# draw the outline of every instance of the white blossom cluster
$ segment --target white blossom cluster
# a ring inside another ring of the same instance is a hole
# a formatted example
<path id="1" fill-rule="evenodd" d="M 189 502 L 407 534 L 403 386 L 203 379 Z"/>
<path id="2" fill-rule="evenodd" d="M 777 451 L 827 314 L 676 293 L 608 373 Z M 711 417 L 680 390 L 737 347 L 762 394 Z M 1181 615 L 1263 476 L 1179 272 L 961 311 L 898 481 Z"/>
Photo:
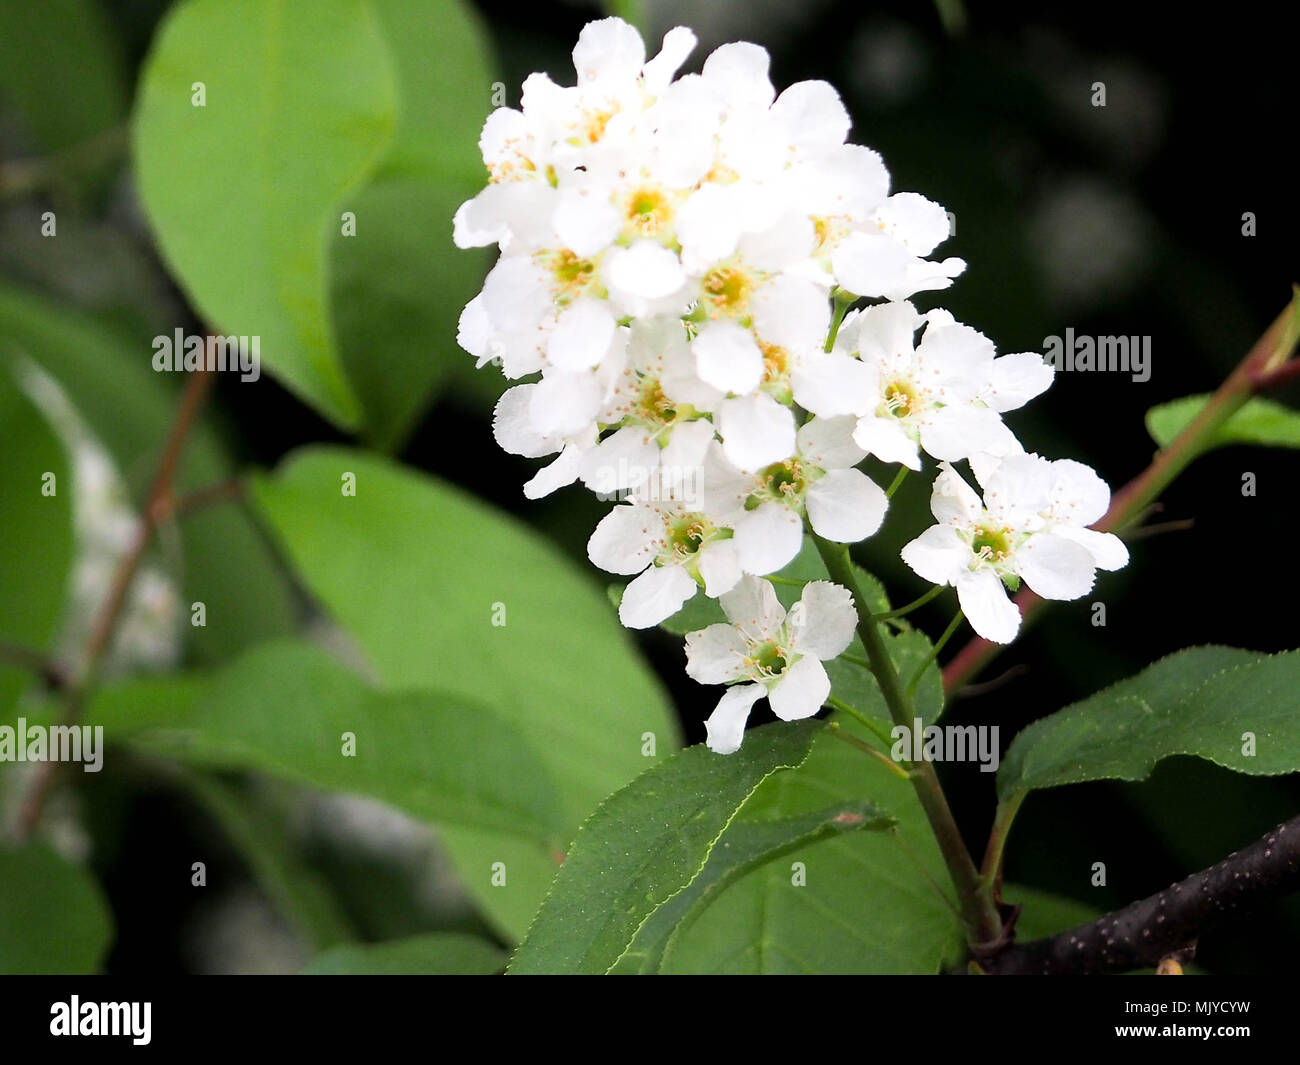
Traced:
<path id="1" fill-rule="evenodd" d="M 577 85 L 562 87 L 540 72 L 525 79 L 520 108 L 500 107 L 487 118 L 480 141 L 490 183 L 456 212 L 453 237 L 460 247 L 497 245 L 501 256 L 461 316 L 458 341 L 482 366 L 492 361 L 514 382 L 498 402 L 493 432 L 505 451 L 550 461 L 524 487 L 533 499 L 579 480 L 593 491 L 622 498 L 591 534 L 588 556 L 602 570 L 631 577 L 618 611 L 624 625 L 641 629 L 663 623 L 698 592 L 719 600 L 729 620 L 687 637 L 688 673 L 702 682 L 732 684 L 708 724 L 711 748 L 735 751 L 751 705 L 765 693 L 779 718 L 814 715 L 831 692 L 823 662 L 846 650 L 857 619 L 851 594 L 830 582 L 813 582 L 787 615 L 765 577 L 786 566 L 800 550 L 806 525 L 826 540 L 852 544 L 876 533 L 888 507 L 887 493 L 858 467 L 868 456 L 919 471 L 923 452 L 940 462 L 932 505 L 937 524 L 907 546 L 902 557 L 924 579 L 953 586 L 975 631 L 1004 643 L 1015 636 L 1020 617 L 1006 590 L 1021 580 L 1047 598 L 1075 598 L 1090 589 L 1096 568 L 1116 568 L 1127 559 L 1118 539 L 1086 528 L 1107 509 L 1109 490 L 1090 469 L 1026 454 L 1001 418 L 1049 387 L 1053 370 L 1035 353 L 997 356 L 992 342 L 942 309 L 921 313 L 908 300 L 918 292 L 947 288 L 966 264 L 928 258 L 950 232 L 945 209 L 913 192 L 890 193 L 890 176 L 876 151 L 847 142 L 851 119 L 834 88 L 811 80 L 774 92 L 766 50 L 746 42 L 723 45 L 706 58 L 699 74 L 676 75 L 697 42 L 690 29 L 673 28 L 649 61 L 640 34 L 619 18 L 587 24 L 573 52 Z M 949 464 L 968 460 L 984 491 L 982 500 Z"/>

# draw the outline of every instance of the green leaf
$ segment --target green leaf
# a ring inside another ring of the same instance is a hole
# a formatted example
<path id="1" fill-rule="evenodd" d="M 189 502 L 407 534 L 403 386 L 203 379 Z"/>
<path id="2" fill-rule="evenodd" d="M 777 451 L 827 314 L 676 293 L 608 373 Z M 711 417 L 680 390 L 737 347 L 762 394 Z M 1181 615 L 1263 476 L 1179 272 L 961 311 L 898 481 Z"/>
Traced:
<path id="1" fill-rule="evenodd" d="M 27 357 L 55 379 L 98 444 L 111 454 L 136 506 L 143 505 L 158 456 L 173 422 L 179 383 L 151 370 L 149 339 L 127 337 L 75 309 L 54 303 L 16 287 L 0 285 L 0 356 L 7 363 Z M 181 627 L 197 662 L 208 664 L 224 661 L 252 644 L 291 631 L 292 611 L 288 585 L 266 542 L 241 508 L 232 505 L 211 507 L 167 528 L 181 542 L 179 582 L 185 603 L 204 602 L 207 625 Z M 212 486 L 230 477 L 232 466 L 213 430 L 204 422 L 196 426 L 183 452 L 175 483 L 179 493 Z"/>
<path id="2" fill-rule="evenodd" d="M 933 722 L 940 717 L 944 708 L 944 697 L 941 672 L 932 656 L 933 644 L 925 634 L 915 629 L 906 629 L 900 632 L 885 634 L 886 645 L 897 672 L 905 686 L 925 663 L 925 668 L 915 692 L 914 701 L 917 716 L 925 723 Z M 842 656 L 824 664 L 832 683 L 832 695 L 864 715 L 878 722 L 887 730 L 893 727 L 891 714 L 873 674 L 862 662 L 866 662 L 866 653 L 859 637 L 855 636 L 847 652 L 852 658 Z"/>
<path id="3" fill-rule="evenodd" d="M 181 785 L 197 800 L 220 827 L 241 856 L 264 893 L 312 947 L 319 950 L 355 939 L 355 931 L 325 881 L 295 853 L 277 811 L 268 810 L 244 789 L 238 789 L 209 774 L 182 772 L 179 777 Z"/>
<path id="4" fill-rule="evenodd" d="M 377 0 L 374 6 L 393 57 L 400 103 L 396 135 L 372 181 L 346 205 L 356 216 L 356 235 L 346 236 L 335 226 L 331 252 L 333 301 L 345 365 L 366 413 L 367 436 L 387 449 L 402 442 L 435 384 L 446 380 L 453 368 L 473 362 L 456 344 L 457 322 L 463 306 L 477 292 L 487 265 L 487 253 L 456 250 L 451 239 L 451 219 L 458 206 L 484 186 L 486 175 L 477 146 L 495 75 L 482 29 L 468 6 L 451 0 Z"/>
<path id="5" fill-rule="evenodd" d="M 749 732 L 739 752 L 725 757 L 700 746 L 692 747 L 647 772 L 603 802 L 582 827 L 528 933 L 510 962 L 510 974 L 586 974 L 607 972 L 618 962 L 648 918 L 699 875 L 714 847 L 745 800 L 773 773 L 798 766 L 807 756 L 814 735 L 824 727 L 818 721 L 794 724 L 778 723 Z"/>
<path id="6" fill-rule="evenodd" d="M 499 972 L 505 965 L 505 954 L 496 946 L 475 936 L 455 933 L 436 933 L 373 944 L 336 947 L 315 957 L 302 972 L 308 975 L 485 975 Z"/>
<path id="7" fill-rule="evenodd" d="M 0 538 L 0 640 L 43 652 L 48 651 L 64 608 L 73 549 L 72 503 L 74 488 L 70 467 L 64 449 L 42 414 L 0 364 L 0 490 L 4 530 Z M 30 681 L 30 674 L 0 663 L 0 714 L 7 710 Z"/>
<path id="8" fill-rule="evenodd" d="M 846 802 L 804 815 L 774 820 L 734 823 L 724 832 L 711 851 L 706 865 L 690 884 L 669 899 L 648 917 L 613 971 L 620 974 L 651 974 L 658 971 L 671 938 L 680 935 L 694 914 L 698 914 L 720 892 L 745 873 L 786 854 L 790 854 L 820 840 L 864 828 L 879 830 L 893 826 L 894 820 L 866 802 Z"/>
<path id="9" fill-rule="evenodd" d="M 1295 448 L 1300 446 L 1300 414 L 1268 399 L 1252 398 L 1224 422 L 1203 446 L 1202 451 L 1235 444 Z M 1211 396 L 1207 394 L 1189 396 L 1153 407 L 1146 413 L 1146 425 L 1149 433 L 1160 447 L 1166 447 L 1197 417 Z"/>
<path id="10" fill-rule="evenodd" d="M 327 304 L 328 233 L 338 231 L 344 203 L 374 169 L 392 138 L 397 104 L 390 55 L 372 7 L 361 0 L 187 0 L 169 11 L 143 69 L 134 120 L 135 164 L 140 195 L 165 258 L 200 315 L 222 335 L 258 336 L 265 365 L 305 400 L 343 428 L 355 428 L 362 418 L 359 403 L 343 372 Z M 192 105 L 192 85 L 204 83 L 206 106 Z"/>
<path id="11" fill-rule="evenodd" d="M 801 815 L 824 809 L 828 803 L 867 800 L 896 817 L 898 826 L 888 831 L 845 833 L 801 848 L 798 855 L 807 882 L 796 884 L 791 863 L 772 861 L 738 878 L 670 942 L 661 970 L 667 973 L 934 973 L 955 963 L 962 953 L 963 935 L 943 862 L 911 785 L 850 746 L 825 733 L 818 736 L 808 759 L 799 768 L 771 777 L 742 809 L 733 826 Z M 872 737 L 851 720 L 839 718 L 843 730 L 872 743 Z"/>
<path id="12" fill-rule="evenodd" d="M 181 727 L 138 735 L 133 744 L 198 765 L 255 770 L 326 790 L 358 793 L 379 799 L 420 818 L 491 829 L 531 841 L 539 852 L 560 838 L 564 827 L 551 786 L 535 753 L 509 722 L 464 695 L 423 690 L 377 692 L 320 650 L 304 643 L 275 642 L 251 651 L 212 679 Z M 354 738 L 354 754 L 343 753 L 348 733 Z"/>
<path id="13" fill-rule="evenodd" d="M 1192 755 L 1249 775 L 1270 775 L 1300 771 L 1300 730 L 1295 726 L 1300 709 L 1300 650 L 1264 657 L 1253 652 L 1217 646 L 1186 649 L 1162 659 L 1140 673 L 1026 727 L 1011 743 L 998 773 L 998 793 L 1004 799 L 1029 790 L 1103 779 L 1144 780 L 1160 760 L 1175 755 Z M 1247 732 L 1254 736 L 1254 754 L 1244 753 Z"/>
<path id="14" fill-rule="evenodd" d="M 111 913 L 97 884 L 90 874 L 43 846 L 34 844 L 15 849 L 0 844 L 0 881 L 5 895 L 0 910 L 0 975 L 77 975 L 98 972 L 112 939 Z"/>
<path id="15" fill-rule="evenodd" d="M 651 763 L 642 753 L 645 733 L 653 733 L 659 754 L 668 754 L 680 741 L 661 686 L 641 660 L 591 576 L 527 528 L 448 485 L 368 455 L 339 448 L 314 448 L 296 453 L 272 476 L 254 484 L 255 503 L 310 591 L 354 639 L 384 685 L 398 689 L 433 687 L 502 709 L 539 755 L 560 796 L 568 837 L 597 803 Z M 442 834 L 471 894 L 508 936 L 521 936 L 554 874 L 554 863 L 500 834 L 452 829 Z M 507 867 L 507 886 L 492 886 L 492 868 L 500 861 Z M 356 496 L 342 495 L 343 474 L 355 474 Z"/>
<path id="16" fill-rule="evenodd" d="M 57 153 L 78 146 L 122 120 L 126 112 L 127 84 L 120 53 L 100 4 L 90 0 L 44 0 L 39 4 L 0 3 L 0 87 L 22 114 L 26 125 L 44 152 Z"/>

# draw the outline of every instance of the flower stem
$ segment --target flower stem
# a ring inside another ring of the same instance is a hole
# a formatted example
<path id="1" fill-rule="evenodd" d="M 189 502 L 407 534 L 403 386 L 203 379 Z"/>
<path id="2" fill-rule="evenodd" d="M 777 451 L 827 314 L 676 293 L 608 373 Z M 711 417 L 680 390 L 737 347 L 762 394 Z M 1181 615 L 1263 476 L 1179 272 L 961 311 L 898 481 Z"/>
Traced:
<path id="1" fill-rule="evenodd" d="M 891 499 L 906 477 L 909 471 L 907 466 L 900 466 L 900 468 L 886 491 L 886 495 L 887 499 Z"/>
<path id="2" fill-rule="evenodd" d="M 964 618 L 963 610 L 959 609 L 943 633 L 935 643 L 925 661 L 917 668 L 907 685 L 907 691 L 909 698 L 913 696 L 926 670 L 935 660 L 960 626 Z"/>
<path id="3" fill-rule="evenodd" d="M 956 892 L 968 943 L 974 948 L 997 941 L 1001 933 L 1003 923 L 964 843 L 932 763 L 922 759 L 914 763 L 909 777 L 937 842 Z M 912 729 L 915 712 L 912 701 L 904 689 L 890 656 L 880 629 L 867 610 L 857 584 L 846 545 L 833 544 L 814 534 L 813 539 L 832 580 L 848 589 L 853 596 L 858 615 L 857 629 L 867 653 L 872 670 L 896 725 Z"/>
<path id="4" fill-rule="evenodd" d="M 871 615 L 874 621 L 879 622 L 902 617 L 929 602 L 944 591 L 948 585 L 936 585 L 928 591 L 903 607 L 877 614 Z"/>
<path id="5" fill-rule="evenodd" d="M 845 742 L 871 757 L 883 765 L 892 773 L 904 779 L 909 779 L 909 773 L 887 755 L 856 737 L 842 731 L 838 723 L 833 721 L 828 723 L 827 728 L 831 735 Z"/>

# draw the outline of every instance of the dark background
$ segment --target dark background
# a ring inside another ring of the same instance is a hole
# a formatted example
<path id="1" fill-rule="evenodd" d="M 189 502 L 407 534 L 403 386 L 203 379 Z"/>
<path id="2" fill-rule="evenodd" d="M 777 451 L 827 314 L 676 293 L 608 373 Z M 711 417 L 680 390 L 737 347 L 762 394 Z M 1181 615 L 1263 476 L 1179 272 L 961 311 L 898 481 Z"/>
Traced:
<path id="1" fill-rule="evenodd" d="M 653 38 L 680 21 L 701 33 L 694 65 L 718 42 L 749 38 L 770 48 L 775 86 L 822 77 L 839 87 L 854 118 L 852 139 L 881 151 L 899 189 L 921 192 L 956 214 L 956 234 L 939 253 L 964 257 L 969 268 L 948 292 L 918 296 L 921 307 L 941 305 L 991 337 L 1002 351 L 1042 350 L 1044 336 L 1063 333 L 1151 336 L 1152 376 L 1145 384 L 1118 373 L 1062 374 L 1047 395 L 1009 420 L 1029 449 L 1090 462 L 1116 488 L 1141 471 L 1154 452 L 1142 416 L 1155 403 L 1215 388 L 1284 305 L 1300 272 L 1293 249 L 1300 231 L 1295 192 L 1295 21 L 1279 4 L 1212 7 L 1155 5 L 972 5 L 955 26 L 926 3 L 767 2 L 650 3 Z M 1233 448 L 1202 457 L 1167 493 L 1156 521 L 1194 518 L 1194 527 L 1133 542 L 1133 563 L 1080 602 L 1056 605 L 985 673 L 984 680 L 1018 664 L 1029 667 L 994 691 L 954 702 L 951 720 L 1001 726 L 1003 749 L 1020 727 L 1181 647 L 1218 642 L 1270 652 L 1296 646 L 1295 464 L 1290 452 Z M 1035 794 L 1020 815 L 1009 849 L 1007 877 L 1107 909 L 1145 895 L 1249 842 L 1297 810 L 1297 782 L 1247 778 L 1181 757 L 1165 763 L 1142 785 L 1095 784 Z M 165 785 L 120 784 L 96 782 L 93 809 L 115 826 L 116 846 L 98 859 L 120 926 L 110 970 L 152 972 L 196 968 L 189 930 L 199 915 L 173 909 L 187 894 L 151 892 L 154 872 L 214 842 L 212 827 Z M 578 559 L 603 506 L 576 488 L 530 503 L 519 490 L 535 464 L 500 453 L 490 434 L 491 369 L 474 381 L 470 361 L 447 337 L 436 355 L 459 363 L 399 457 L 471 490 L 546 532 Z M 568 51 L 594 5 L 480 2 L 513 101 L 521 78 L 537 68 L 571 81 Z M 304 441 L 336 439 L 334 431 L 269 379 L 255 389 L 218 386 L 246 463 L 266 467 Z M 1281 972 L 1300 947 L 1300 907 L 1291 901 L 1223 924 L 1203 940 L 1200 961 L 1213 972 Z M 897 560 L 898 547 L 927 523 L 928 477 L 906 482 L 883 534 L 862 547 L 858 558 L 905 601 L 923 589 Z M 685 678 L 681 641 L 652 631 L 640 640 L 677 701 L 688 741 L 698 741 L 717 693 Z M 981 850 L 993 805 L 993 778 L 964 766 L 945 780 L 972 849 Z M 164 0 L 115 0 L 104 5 L 135 65 L 147 48 Z M 5 270 L 68 299 L 77 296 L 67 278 L 37 276 L 0 253 Z M 942 630 L 951 607 L 934 605 L 918 619 L 932 634 Z M 1090 625 L 1090 603 L 1107 605 L 1107 626 Z M 1107 887 L 1090 886 L 1091 865 L 1106 863 Z M 1257 474 L 1257 496 L 1241 496 L 1241 475 Z M 1256 214 L 1257 236 L 1242 236 L 1242 213 Z M 1106 85 L 1106 107 L 1089 103 L 1097 80 Z M 401 931 L 404 919 L 388 915 L 386 933 Z M 340 876 L 381 876 L 383 871 L 349 869 Z"/>

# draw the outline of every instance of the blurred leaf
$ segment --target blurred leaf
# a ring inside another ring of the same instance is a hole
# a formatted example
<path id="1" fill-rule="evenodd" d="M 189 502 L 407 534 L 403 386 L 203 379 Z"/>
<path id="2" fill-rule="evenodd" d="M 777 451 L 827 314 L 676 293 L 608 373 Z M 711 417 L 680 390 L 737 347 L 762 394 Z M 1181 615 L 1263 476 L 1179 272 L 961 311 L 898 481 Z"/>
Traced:
<path id="1" fill-rule="evenodd" d="M 284 825 L 274 812 L 263 809 L 245 789 L 236 788 L 208 774 L 187 772 L 181 775 L 181 784 L 204 808 L 216 822 L 244 860 L 250 872 L 272 903 L 314 949 L 320 950 L 356 939 L 355 932 L 323 878 L 301 860 L 287 837 Z"/>
<path id="2" fill-rule="evenodd" d="M 654 913 L 699 876 L 716 844 L 740 807 L 763 781 L 778 770 L 795 768 L 806 758 L 815 733 L 825 727 L 819 722 L 790 723 L 780 722 L 750 732 L 738 753 L 723 756 L 696 745 L 651 769 L 604 801 L 583 825 L 527 935 L 510 962 L 510 974 L 602 974 L 616 964 Z"/>
<path id="3" fill-rule="evenodd" d="M 344 361 L 366 413 L 367 436 L 384 448 L 394 448 L 405 438 L 433 388 L 456 364 L 473 362 L 455 343 L 461 307 L 477 292 L 487 265 L 487 252 L 456 250 L 451 241 L 451 219 L 457 207 L 481 188 L 487 178 L 477 146 L 495 78 L 485 36 L 471 7 L 456 0 L 375 0 L 374 7 L 394 60 L 399 106 L 396 136 L 371 182 L 346 204 L 356 217 L 356 236 L 343 236 L 336 226 L 331 251 L 333 303 Z"/>
<path id="4" fill-rule="evenodd" d="M 97 441 L 112 456 L 136 506 L 142 506 L 159 455 L 174 418 L 178 382 L 151 370 L 151 350 L 145 341 L 137 343 L 72 308 L 48 302 L 19 288 L 0 285 L 0 358 L 28 357 L 56 380 Z M 207 626 L 183 625 L 183 632 L 198 661 L 217 663 L 260 641 L 291 631 L 292 613 L 287 583 L 268 547 L 243 510 L 231 504 L 193 513 L 164 531 L 178 532 L 184 549 L 180 583 L 185 603 L 204 602 Z M 231 466 L 214 432 L 203 423 L 196 426 L 185 448 L 175 482 L 178 493 L 210 486 L 231 476 Z"/>
<path id="5" fill-rule="evenodd" d="M 710 900 L 745 873 L 825 838 L 865 828 L 878 830 L 893 826 L 893 820 L 865 802 L 845 802 L 808 814 L 769 821 L 741 822 L 728 827 L 710 852 L 707 863 L 691 883 L 669 899 L 644 921 L 613 971 L 620 974 L 651 974 L 658 971 L 670 939 L 681 934 L 693 916 L 701 912 Z"/>
<path id="6" fill-rule="evenodd" d="M 27 126 L 45 152 L 58 153 L 85 142 L 123 120 L 127 105 L 127 82 L 117 44 L 99 4 L 93 0 L 43 0 L 39 3 L 0 3 L 0 90 L 20 110 Z"/>
<path id="7" fill-rule="evenodd" d="M 4 890 L 4 901 L 0 908 L 0 975 L 76 975 L 98 972 L 113 938 L 111 913 L 98 885 L 89 873 L 40 844 L 32 844 L 16 849 L 0 844 L 0 883 Z"/>
<path id="8" fill-rule="evenodd" d="M 285 641 L 258 647 L 213 677 L 181 727 L 137 736 L 135 745 L 199 765 L 255 770 L 329 791 L 352 792 L 379 799 L 420 818 L 493 829 L 532 841 L 540 855 L 563 828 L 553 791 L 536 754 L 508 722 L 465 695 L 420 690 L 377 692 L 314 646 Z M 343 754 L 346 733 L 355 737 L 353 755 Z"/>
<path id="9" fill-rule="evenodd" d="M 1021 942 L 1043 938 L 1094 920 L 1103 912 L 1094 906 L 1078 902 L 1073 899 L 1017 884 L 1005 884 L 1002 897 L 1007 904 L 1019 904 L 1023 907 L 1016 921 L 1016 939 Z"/>
<path id="10" fill-rule="evenodd" d="M 897 826 L 890 831 L 845 833 L 802 847 L 798 854 L 807 882 L 796 886 L 790 863 L 771 861 L 744 875 L 715 899 L 669 944 L 662 967 L 667 973 L 933 973 L 955 962 L 963 948 L 963 937 L 943 862 L 911 785 L 829 734 L 821 734 L 803 766 L 768 779 L 742 809 L 732 827 L 825 810 L 828 803 L 866 800 L 897 818 Z M 871 743 L 873 738 L 854 721 L 837 716 L 843 730 Z"/>
<path id="11" fill-rule="evenodd" d="M 75 490 L 68 460 L 60 441 L 37 407 L 21 391 L 4 364 L 0 363 L 0 500 L 0 639 L 29 649 L 48 652 L 64 609 L 73 550 L 72 502 Z M 0 714 L 6 712 L 31 679 L 30 674 L 0 662 Z M 45 474 L 53 474 L 53 495 L 43 493 Z"/>
<path id="12" fill-rule="evenodd" d="M 1293 448 L 1300 447 L 1300 414 L 1268 399 L 1252 398 L 1222 425 L 1204 445 L 1203 451 L 1230 445 L 1239 444 Z M 1210 397 L 1206 395 L 1195 395 L 1176 400 L 1151 408 L 1145 416 L 1148 432 L 1160 447 L 1166 447 L 1198 416 Z"/>
<path id="13" fill-rule="evenodd" d="M 451 933 L 437 933 L 374 944 L 337 947 L 316 956 L 302 972 L 308 975 L 487 975 L 499 972 L 505 965 L 505 953 L 492 944 L 475 936 Z"/>
<path id="14" fill-rule="evenodd" d="M 1300 771 L 1300 729 L 1295 726 L 1300 709 L 1300 650 L 1269 656 L 1227 647 L 1209 646 L 1183 650 L 1158 661 L 1140 673 L 1026 727 L 1013 741 L 998 772 L 998 793 L 1003 799 L 1030 790 L 1102 779 L 1143 780 L 1161 759 L 1174 755 L 1194 755 L 1236 771 L 1254 775 L 1270 775 Z M 1255 753 L 1243 754 L 1246 732 L 1254 735 Z"/>
<path id="15" fill-rule="evenodd" d="M 651 763 L 641 752 L 646 732 L 653 734 L 659 755 L 670 753 L 680 741 L 661 686 L 641 660 L 590 576 L 527 528 L 448 485 L 371 456 L 340 448 L 312 448 L 294 454 L 274 476 L 255 483 L 254 499 L 308 588 L 356 641 L 384 684 L 391 688 L 434 687 L 500 708 L 539 754 L 559 794 L 569 834 L 598 803 Z M 498 833 L 446 829 L 441 833 L 471 893 L 502 930 L 521 936 L 554 874 L 553 862 Z M 496 862 L 507 865 L 507 886 L 494 888 L 489 877 Z M 356 497 L 342 495 L 342 476 L 355 474 Z"/>
<path id="16" fill-rule="evenodd" d="M 202 317 L 223 334 L 260 336 L 264 364 L 305 400 L 343 428 L 357 428 L 363 413 L 342 369 L 327 305 L 327 233 L 338 230 L 341 206 L 373 170 L 393 135 L 396 105 L 390 58 L 372 7 L 361 0 L 186 0 L 169 11 L 142 73 L 134 124 L 135 160 L 140 195 L 164 256 Z M 192 84 L 205 84 L 206 107 L 191 104 Z"/>

